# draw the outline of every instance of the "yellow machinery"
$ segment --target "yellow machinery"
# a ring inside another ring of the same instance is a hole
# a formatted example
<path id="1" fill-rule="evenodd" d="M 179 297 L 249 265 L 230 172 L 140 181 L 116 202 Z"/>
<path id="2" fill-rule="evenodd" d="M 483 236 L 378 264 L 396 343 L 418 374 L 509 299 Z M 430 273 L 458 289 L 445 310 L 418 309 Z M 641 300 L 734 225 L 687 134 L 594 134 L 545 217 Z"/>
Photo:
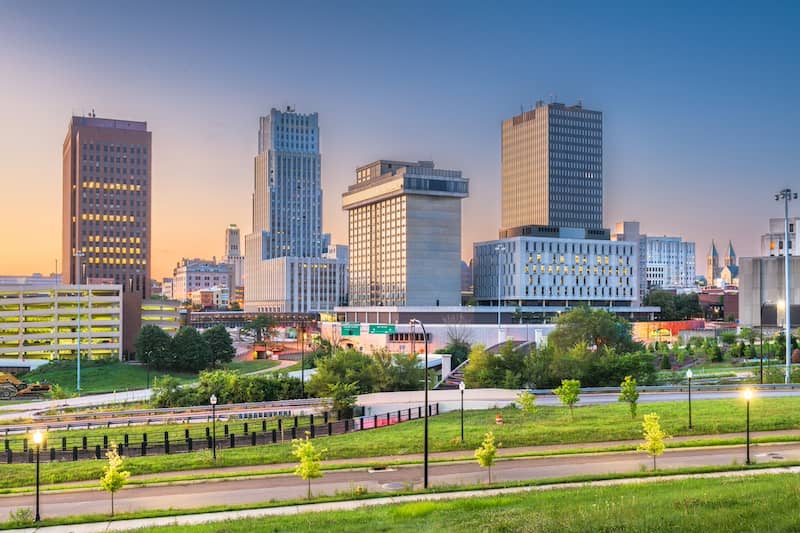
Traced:
<path id="1" fill-rule="evenodd" d="M 9 373 L 4 373 L 0 372 L 0 400 L 18 397 L 28 398 L 41 396 L 51 390 L 51 384 L 29 384 L 21 381 Z"/>

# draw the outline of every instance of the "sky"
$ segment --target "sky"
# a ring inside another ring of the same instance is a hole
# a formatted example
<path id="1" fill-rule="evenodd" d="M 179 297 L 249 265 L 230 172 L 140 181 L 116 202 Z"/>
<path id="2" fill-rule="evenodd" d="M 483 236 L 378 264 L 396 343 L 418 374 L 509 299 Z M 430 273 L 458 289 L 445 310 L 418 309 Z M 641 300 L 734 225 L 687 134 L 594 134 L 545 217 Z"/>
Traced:
<path id="1" fill-rule="evenodd" d="M 740 257 L 758 254 L 759 236 L 767 231 L 768 219 L 784 215 L 773 194 L 784 187 L 798 188 L 800 108 L 797 104 L 800 4 L 789 2 L 439 2 L 311 1 L 273 2 L 54 2 L 6 0 L 0 3 L 0 274 L 50 273 L 61 254 L 61 149 L 70 117 L 95 111 L 97 116 L 146 121 L 153 136 L 153 277 L 165 277 L 182 257 L 222 257 L 225 227 L 232 222 L 250 233 L 254 158 L 257 148 L 258 117 L 273 107 L 294 106 L 298 112 L 319 112 L 324 199 L 323 228 L 338 243 L 347 244 L 347 219 L 340 196 L 355 179 L 355 168 L 377 159 L 435 160 L 437 167 L 461 170 L 470 180 L 470 196 L 462 205 L 462 257 L 469 260 L 474 242 L 497 238 L 500 220 L 500 123 L 540 100 L 576 103 L 604 112 L 604 220 L 608 227 L 621 220 L 639 220 L 643 233 L 680 236 L 697 244 L 698 274 L 704 274 L 705 257 L 713 237 L 722 251 L 730 239 Z M 790 214 L 800 214 L 796 201 Z"/>

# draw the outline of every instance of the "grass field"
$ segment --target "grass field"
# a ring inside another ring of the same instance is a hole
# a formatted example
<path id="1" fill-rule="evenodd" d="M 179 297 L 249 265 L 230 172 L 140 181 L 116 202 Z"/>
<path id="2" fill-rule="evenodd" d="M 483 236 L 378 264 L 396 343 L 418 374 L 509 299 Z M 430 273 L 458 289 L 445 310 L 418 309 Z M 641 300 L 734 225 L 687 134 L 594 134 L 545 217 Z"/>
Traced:
<path id="1" fill-rule="evenodd" d="M 598 442 L 641 439 L 641 414 L 656 412 L 661 416 L 662 426 L 671 436 L 744 432 L 744 405 L 742 400 L 704 400 L 693 402 L 693 430 L 687 430 L 686 402 L 657 403 L 640 406 L 640 415 L 632 420 L 625 404 L 596 405 L 576 408 L 573 421 L 565 407 L 541 407 L 535 415 L 527 415 L 516 409 L 502 409 L 505 424 L 497 427 L 494 420 L 497 410 L 465 412 L 465 445 L 460 445 L 460 419 L 458 411 L 434 417 L 430 420 L 430 452 L 476 449 L 486 431 L 493 430 L 503 448 L 537 445 Z M 385 428 L 317 439 L 320 446 L 328 449 L 326 459 L 364 458 L 422 453 L 422 421 L 413 421 Z M 751 406 L 751 427 L 752 431 L 800 428 L 800 397 L 754 399 Z M 214 467 L 206 453 L 196 453 L 128 459 L 125 466 L 134 474 L 154 473 Z M 289 444 L 238 448 L 226 451 L 220 455 L 216 466 L 264 465 L 293 462 Z M 104 462 L 92 460 L 49 464 L 42 468 L 42 479 L 46 483 L 92 479 L 100 475 Z M 27 464 L 0 465 L 0 488 L 31 485 L 35 466 Z M 157 434 L 168 429 L 173 432 L 171 440 L 181 440 L 185 425 L 165 426 L 150 426 L 146 431 Z M 128 431 L 137 442 L 142 429 L 138 428 L 113 428 L 107 432 L 120 442 L 122 433 Z M 50 435 L 51 443 L 58 445 L 60 437 L 57 431 Z M 204 432 L 205 425 L 194 425 L 193 434 Z M 93 430 L 90 434 L 96 438 L 107 430 Z M 260 422 L 251 422 L 251 430 L 260 430 Z M 83 432 L 70 431 L 70 440 Z M 231 430 L 238 433 L 241 429 L 232 425 Z M 218 425 L 218 436 L 222 436 L 222 428 Z"/>
<path id="2" fill-rule="evenodd" d="M 260 359 L 256 360 L 236 361 L 224 364 L 224 368 L 232 370 L 238 370 L 241 374 L 245 374 L 275 367 L 279 364 L 279 361 L 267 359 Z"/>
<path id="3" fill-rule="evenodd" d="M 114 361 L 85 360 L 81 362 L 81 394 L 107 393 L 146 388 L 147 382 L 147 369 L 143 366 Z M 68 395 L 76 394 L 77 368 L 77 363 L 71 359 L 51 362 L 19 378 L 29 383 L 42 382 L 59 385 Z M 182 382 L 190 382 L 196 380 L 196 374 L 180 373 L 170 373 L 153 370 L 149 373 L 151 386 L 155 377 L 170 374 Z"/>
<path id="4" fill-rule="evenodd" d="M 800 503 L 800 479 L 792 475 L 771 475 L 733 479 L 698 479 L 662 482 L 657 484 L 561 489 L 533 493 L 432 502 L 417 502 L 382 506 L 353 511 L 331 511 L 232 521 L 182 527 L 174 526 L 136 530 L 156 533 L 163 531 L 192 533 L 270 531 L 336 531 L 340 533 L 364 531 L 366 523 L 374 531 L 388 532 L 415 531 L 491 532 L 522 531 L 554 532 L 617 531 L 797 531 L 797 519 L 794 511 Z"/>

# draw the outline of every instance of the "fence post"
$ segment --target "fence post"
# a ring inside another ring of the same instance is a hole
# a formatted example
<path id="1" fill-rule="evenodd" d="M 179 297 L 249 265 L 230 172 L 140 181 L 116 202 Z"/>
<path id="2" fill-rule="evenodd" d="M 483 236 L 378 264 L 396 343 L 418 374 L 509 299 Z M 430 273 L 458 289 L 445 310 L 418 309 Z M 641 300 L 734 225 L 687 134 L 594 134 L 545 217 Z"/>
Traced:
<path id="1" fill-rule="evenodd" d="M 266 424 L 266 420 L 262 420 L 262 432 L 266 432 L 267 431 Z"/>
<path id="2" fill-rule="evenodd" d="M 378 415 L 374 415 L 373 418 L 373 429 L 377 428 L 378 426 Z"/>
<path id="3" fill-rule="evenodd" d="M 211 436 L 210 429 L 209 427 L 205 427 L 205 435 L 207 438 Z"/>
<path id="4" fill-rule="evenodd" d="M 386 426 L 391 425 L 391 414 L 392 413 L 388 412 L 386 414 Z"/>
<path id="5" fill-rule="evenodd" d="M 193 446 L 192 439 L 193 438 L 189 437 L 186 439 L 187 449 L 189 452 L 193 451 Z"/>
<path id="6" fill-rule="evenodd" d="M 419 405 L 418 410 L 417 417 L 418 419 L 422 417 L 422 407 L 420 406 Z"/>
<path id="7" fill-rule="evenodd" d="M 96 459 L 100 459 L 101 457 L 101 448 L 99 444 L 97 444 L 95 448 L 95 457 Z"/>
<path id="8" fill-rule="evenodd" d="M 24 439 L 23 440 L 23 452 L 27 452 L 28 450 L 28 439 L 26 438 Z"/>
<path id="9" fill-rule="evenodd" d="M 251 445 L 254 446 L 256 445 L 256 432 L 252 432 L 251 435 Z"/>
<path id="10" fill-rule="evenodd" d="M 207 449 L 210 450 L 212 449 L 213 445 L 212 437 L 210 436 L 206 436 L 207 445 Z"/>
<path id="11" fill-rule="evenodd" d="M 83 450 L 87 450 L 87 438 L 88 437 L 84 436 L 82 438 L 82 448 Z"/>
<path id="12" fill-rule="evenodd" d="M 72 451 L 72 460 L 74 461 L 78 461 L 78 448 L 77 446 L 73 446 Z"/>
<path id="13" fill-rule="evenodd" d="M 249 427 L 248 422 L 244 422 L 243 433 L 246 434 L 249 432 Z"/>
<path id="14" fill-rule="evenodd" d="M 310 433 L 310 437 L 313 438 L 315 438 L 315 427 L 313 424 L 309 426 Z"/>
<path id="15" fill-rule="evenodd" d="M 104 449 L 108 449 L 108 437 L 109 436 L 105 435 L 103 437 L 103 447 Z"/>
<path id="16" fill-rule="evenodd" d="M 348 426 L 349 424 L 349 420 L 344 420 L 344 432 L 347 433 L 349 428 Z"/>
<path id="17" fill-rule="evenodd" d="M 188 428 L 184 430 L 185 435 L 185 439 L 188 440 L 190 437 L 190 433 Z"/>
<path id="18" fill-rule="evenodd" d="M 143 457 L 147 455 L 147 441 L 145 440 L 143 440 L 141 444 L 141 456 Z"/>
<path id="19" fill-rule="evenodd" d="M 327 427 L 329 436 L 333 434 L 332 432 L 332 428 L 333 426 L 332 422 L 328 422 Z"/>
<path id="20" fill-rule="evenodd" d="M 126 432 L 124 435 L 124 447 L 127 448 L 129 447 L 129 436 Z"/>
<path id="21" fill-rule="evenodd" d="M 145 433 L 143 433 L 142 438 L 142 443 L 146 445 L 148 441 L 147 434 Z"/>
<path id="22" fill-rule="evenodd" d="M 277 423 L 278 427 L 277 429 L 281 436 L 281 441 L 283 440 L 283 436 L 282 419 L 279 418 Z"/>
<path id="23" fill-rule="evenodd" d="M 4 442 L 5 444 L 5 448 L 3 448 L 7 451 L 10 450 L 10 443 L 9 439 L 6 438 Z"/>
<path id="24" fill-rule="evenodd" d="M 272 431 L 272 443 L 276 443 L 277 441 L 277 432 L 274 428 Z"/>
<path id="25" fill-rule="evenodd" d="M 50 447 L 50 460 L 51 462 L 55 461 L 56 457 L 56 452 L 55 448 Z"/>
<path id="26" fill-rule="evenodd" d="M 235 435 L 234 433 L 230 433 L 229 435 L 230 441 L 230 448 L 235 448 Z"/>
<path id="27" fill-rule="evenodd" d="M 13 453 L 10 449 L 6 449 L 6 454 L 7 462 L 8 464 L 12 464 L 12 459 Z"/>
<path id="28" fill-rule="evenodd" d="M 229 435 L 229 428 L 228 424 L 225 424 L 224 427 L 224 434 L 225 436 Z"/>
<path id="29" fill-rule="evenodd" d="M 294 428 L 297 428 L 298 426 L 298 416 L 294 416 Z"/>
<path id="30" fill-rule="evenodd" d="M 408 408 L 408 413 L 407 420 L 411 420 L 411 408 Z"/>
<path id="31" fill-rule="evenodd" d="M 122 444 L 118 444 L 117 447 L 117 452 L 119 456 L 123 455 L 124 450 Z"/>
<path id="32" fill-rule="evenodd" d="M 292 439 L 296 439 L 296 435 L 297 429 L 296 427 L 292 427 L 291 430 L 291 437 Z"/>
<path id="33" fill-rule="evenodd" d="M 323 413 L 324 420 L 325 421 L 323 422 L 327 424 L 329 421 L 329 411 L 328 413 L 327 411 Z"/>
<path id="34" fill-rule="evenodd" d="M 168 431 L 164 431 L 164 448 L 165 454 L 169 454 L 170 452 L 170 448 L 169 435 Z"/>
<path id="35" fill-rule="evenodd" d="M 67 441 L 66 437 L 62 437 L 61 442 L 61 449 L 62 451 L 66 451 L 67 447 Z"/>

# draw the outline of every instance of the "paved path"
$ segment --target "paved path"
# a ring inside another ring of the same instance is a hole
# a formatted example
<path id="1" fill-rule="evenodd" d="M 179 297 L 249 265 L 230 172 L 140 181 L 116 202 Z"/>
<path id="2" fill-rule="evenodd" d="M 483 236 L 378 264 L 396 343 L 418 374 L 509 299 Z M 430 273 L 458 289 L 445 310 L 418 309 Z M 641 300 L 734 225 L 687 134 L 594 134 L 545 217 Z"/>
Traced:
<path id="1" fill-rule="evenodd" d="M 120 491 L 115 498 L 117 510 L 121 512 L 164 508 L 187 509 L 213 505 L 229 505 L 301 498 L 305 497 L 307 483 L 292 475 L 266 476 L 132 487 Z M 617 452 L 600 454 L 568 455 L 499 461 L 493 469 L 493 479 L 497 481 L 514 481 L 583 475 L 637 472 L 652 465 L 651 460 L 641 452 Z M 312 483 L 314 494 L 332 494 L 353 491 L 356 486 L 365 487 L 370 493 L 400 488 L 419 488 L 422 480 L 422 465 L 410 465 L 379 472 L 371 472 L 363 468 L 324 472 L 324 477 Z M 82 513 L 106 513 L 109 509 L 108 496 L 99 490 L 80 490 L 43 493 L 41 503 L 42 516 L 67 516 Z M 667 450 L 658 460 L 658 467 L 667 469 L 713 465 L 718 466 L 745 463 L 745 446 L 720 447 Z M 486 480 L 488 473 L 473 461 L 430 464 L 430 485 L 453 485 L 478 483 Z M 751 446 L 751 456 L 754 461 L 787 460 L 800 461 L 800 446 L 795 443 Z M 33 495 L 11 495 L 0 497 L 0 516 L 6 516 L 15 509 L 33 506 Z"/>
<path id="2" fill-rule="evenodd" d="M 552 490 L 581 488 L 589 486 L 617 486 L 629 484 L 644 484 L 698 478 L 717 478 L 750 477 L 759 475 L 795 474 L 800 473 L 800 467 L 774 468 L 753 471 L 740 471 L 705 474 L 665 476 L 644 478 L 609 480 L 584 483 L 551 484 L 532 487 L 522 487 L 476 490 L 429 494 L 420 494 L 360 500 L 353 500 L 302 505 L 297 505 L 226 512 L 193 514 L 178 516 L 104 522 L 12 530 L 11 533 L 33 532 L 50 533 L 99 533 L 109 531 L 125 531 L 149 527 L 189 526 L 213 522 L 272 516 L 282 516 L 302 513 L 352 510 L 374 506 L 425 501 L 435 501 L 514 494 Z"/>

